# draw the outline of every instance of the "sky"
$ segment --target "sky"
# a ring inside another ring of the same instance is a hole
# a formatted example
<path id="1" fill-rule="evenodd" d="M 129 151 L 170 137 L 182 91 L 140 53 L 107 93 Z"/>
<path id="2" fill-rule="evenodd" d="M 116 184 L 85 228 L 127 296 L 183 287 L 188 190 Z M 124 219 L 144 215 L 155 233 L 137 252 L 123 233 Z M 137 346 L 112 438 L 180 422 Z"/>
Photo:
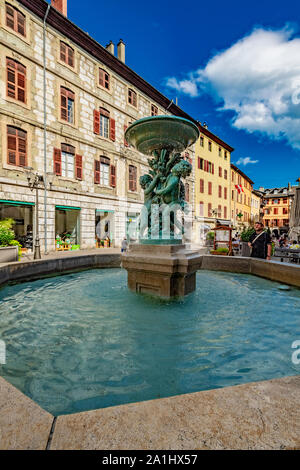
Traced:
<path id="1" fill-rule="evenodd" d="M 201 122 L 206 122 L 210 130 L 235 149 L 230 160 L 253 180 L 255 189 L 285 186 L 289 183 L 296 185 L 296 179 L 300 177 L 300 2 L 288 0 L 283 1 L 273 0 L 208 0 L 183 2 L 179 1 L 153 0 L 149 2 L 134 0 L 108 2 L 91 0 L 68 0 L 68 18 L 75 23 L 104 46 L 111 40 L 116 44 L 121 37 L 126 45 L 126 64 L 171 100 L 178 99 L 178 105 L 191 116 Z"/>

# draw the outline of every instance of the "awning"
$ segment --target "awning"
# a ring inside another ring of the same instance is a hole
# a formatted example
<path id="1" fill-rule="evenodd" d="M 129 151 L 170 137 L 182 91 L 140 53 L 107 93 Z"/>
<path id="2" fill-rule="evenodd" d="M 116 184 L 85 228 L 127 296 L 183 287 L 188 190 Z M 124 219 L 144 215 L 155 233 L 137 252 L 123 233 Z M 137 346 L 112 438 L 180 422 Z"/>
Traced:
<path id="1" fill-rule="evenodd" d="M 116 212 L 114 210 L 100 209 L 96 209 L 96 213 L 112 213 Z"/>
<path id="2" fill-rule="evenodd" d="M 80 207 L 64 206 L 60 206 L 56 205 L 55 208 L 59 210 L 66 210 L 64 211 L 71 210 L 81 210 L 81 208 Z"/>
<path id="3" fill-rule="evenodd" d="M 12 205 L 18 206 L 21 205 L 29 206 L 33 206 L 36 205 L 32 202 L 15 201 L 9 200 L 4 200 L 0 199 L 0 203 Z"/>

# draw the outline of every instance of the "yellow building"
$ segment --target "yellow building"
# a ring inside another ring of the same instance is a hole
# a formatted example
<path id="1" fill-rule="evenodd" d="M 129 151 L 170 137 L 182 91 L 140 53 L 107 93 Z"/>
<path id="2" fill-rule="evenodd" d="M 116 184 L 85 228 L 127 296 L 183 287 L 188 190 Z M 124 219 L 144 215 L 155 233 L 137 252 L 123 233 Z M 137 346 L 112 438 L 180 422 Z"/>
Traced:
<path id="1" fill-rule="evenodd" d="M 251 212 L 250 221 L 252 226 L 255 222 L 260 221 L 261 217 L 261 209 L 262 199 L 262 195 L 263 194 L 258 191 L 254 190 L 252 191 L 251 200 Z"/>
<path id="2" fill-rule="evenodd" d="M 244 173 L 237 167 L 233 164 L 231 164 L 231 218 L 233 225 L 236 229 L 240 231 L 244 228 L 249 226 L 251 221 L 251 204 L 253 188 L 253 181 Z"/>
<path id="3" fill-rule="evenodd" d="M 230 186 L 230 163 L 231 153 L 234 149 L 199 123 L 200 136 L 195 145 L 195 230 L 194 238 L 196 243 L 202 243 L 205 234 L 216 225 L 217 220 L 222 223 L 230 224 Z"/>

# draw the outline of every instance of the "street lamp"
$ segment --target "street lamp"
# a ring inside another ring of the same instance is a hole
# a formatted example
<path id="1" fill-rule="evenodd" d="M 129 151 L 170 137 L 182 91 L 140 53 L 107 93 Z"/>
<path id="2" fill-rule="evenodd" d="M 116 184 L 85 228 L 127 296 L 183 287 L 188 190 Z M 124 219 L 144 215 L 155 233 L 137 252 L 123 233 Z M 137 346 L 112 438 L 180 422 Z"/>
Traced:
<path id="1" fill-rule="evenodd" d="M 36 190 L 36 197 L 35 212 L 36 224 L 35 222 L 36 229 L 35 233 L 34 252 L 34 259 L 41 259 L 40 243 L 39 232 L 39 197 L 38 193 L 39 185 L 40 183 L 44 183 L 44 177 L 35 172 L 35 174 L 31 172 L 32 168 L 27 168 L 29 171 L 27 177 L 29 187 L 31 191 Z"/>

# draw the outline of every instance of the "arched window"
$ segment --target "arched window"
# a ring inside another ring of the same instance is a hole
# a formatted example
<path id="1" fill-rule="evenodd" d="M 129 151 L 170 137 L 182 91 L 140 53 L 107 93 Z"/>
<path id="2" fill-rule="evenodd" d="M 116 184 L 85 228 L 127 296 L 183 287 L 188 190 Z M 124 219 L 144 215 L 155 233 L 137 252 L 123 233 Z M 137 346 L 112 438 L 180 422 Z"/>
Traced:
<path id="1" fill-rule="evenodd" d="M 7 163 L 11 165 L 19 166 L 23 167 L 27 166 L 27 132 L 12 126 L 7 126 Z"/>
<path id="2" fill-rule="evenodd" d="M 7 96 L 23 103 L 26 103 L 26 67 L 20 63 L 12 59 L 8 58 L 6 59 L 7 71 Z"/>
<path id="3" fill-rule="evenodd" d="M 16 8 L 6 3 L 6 26 L 7 26 L 15 31 L 25 37 L 26 35 L 26 18 L 24 14 L 22 13 Z"/>

